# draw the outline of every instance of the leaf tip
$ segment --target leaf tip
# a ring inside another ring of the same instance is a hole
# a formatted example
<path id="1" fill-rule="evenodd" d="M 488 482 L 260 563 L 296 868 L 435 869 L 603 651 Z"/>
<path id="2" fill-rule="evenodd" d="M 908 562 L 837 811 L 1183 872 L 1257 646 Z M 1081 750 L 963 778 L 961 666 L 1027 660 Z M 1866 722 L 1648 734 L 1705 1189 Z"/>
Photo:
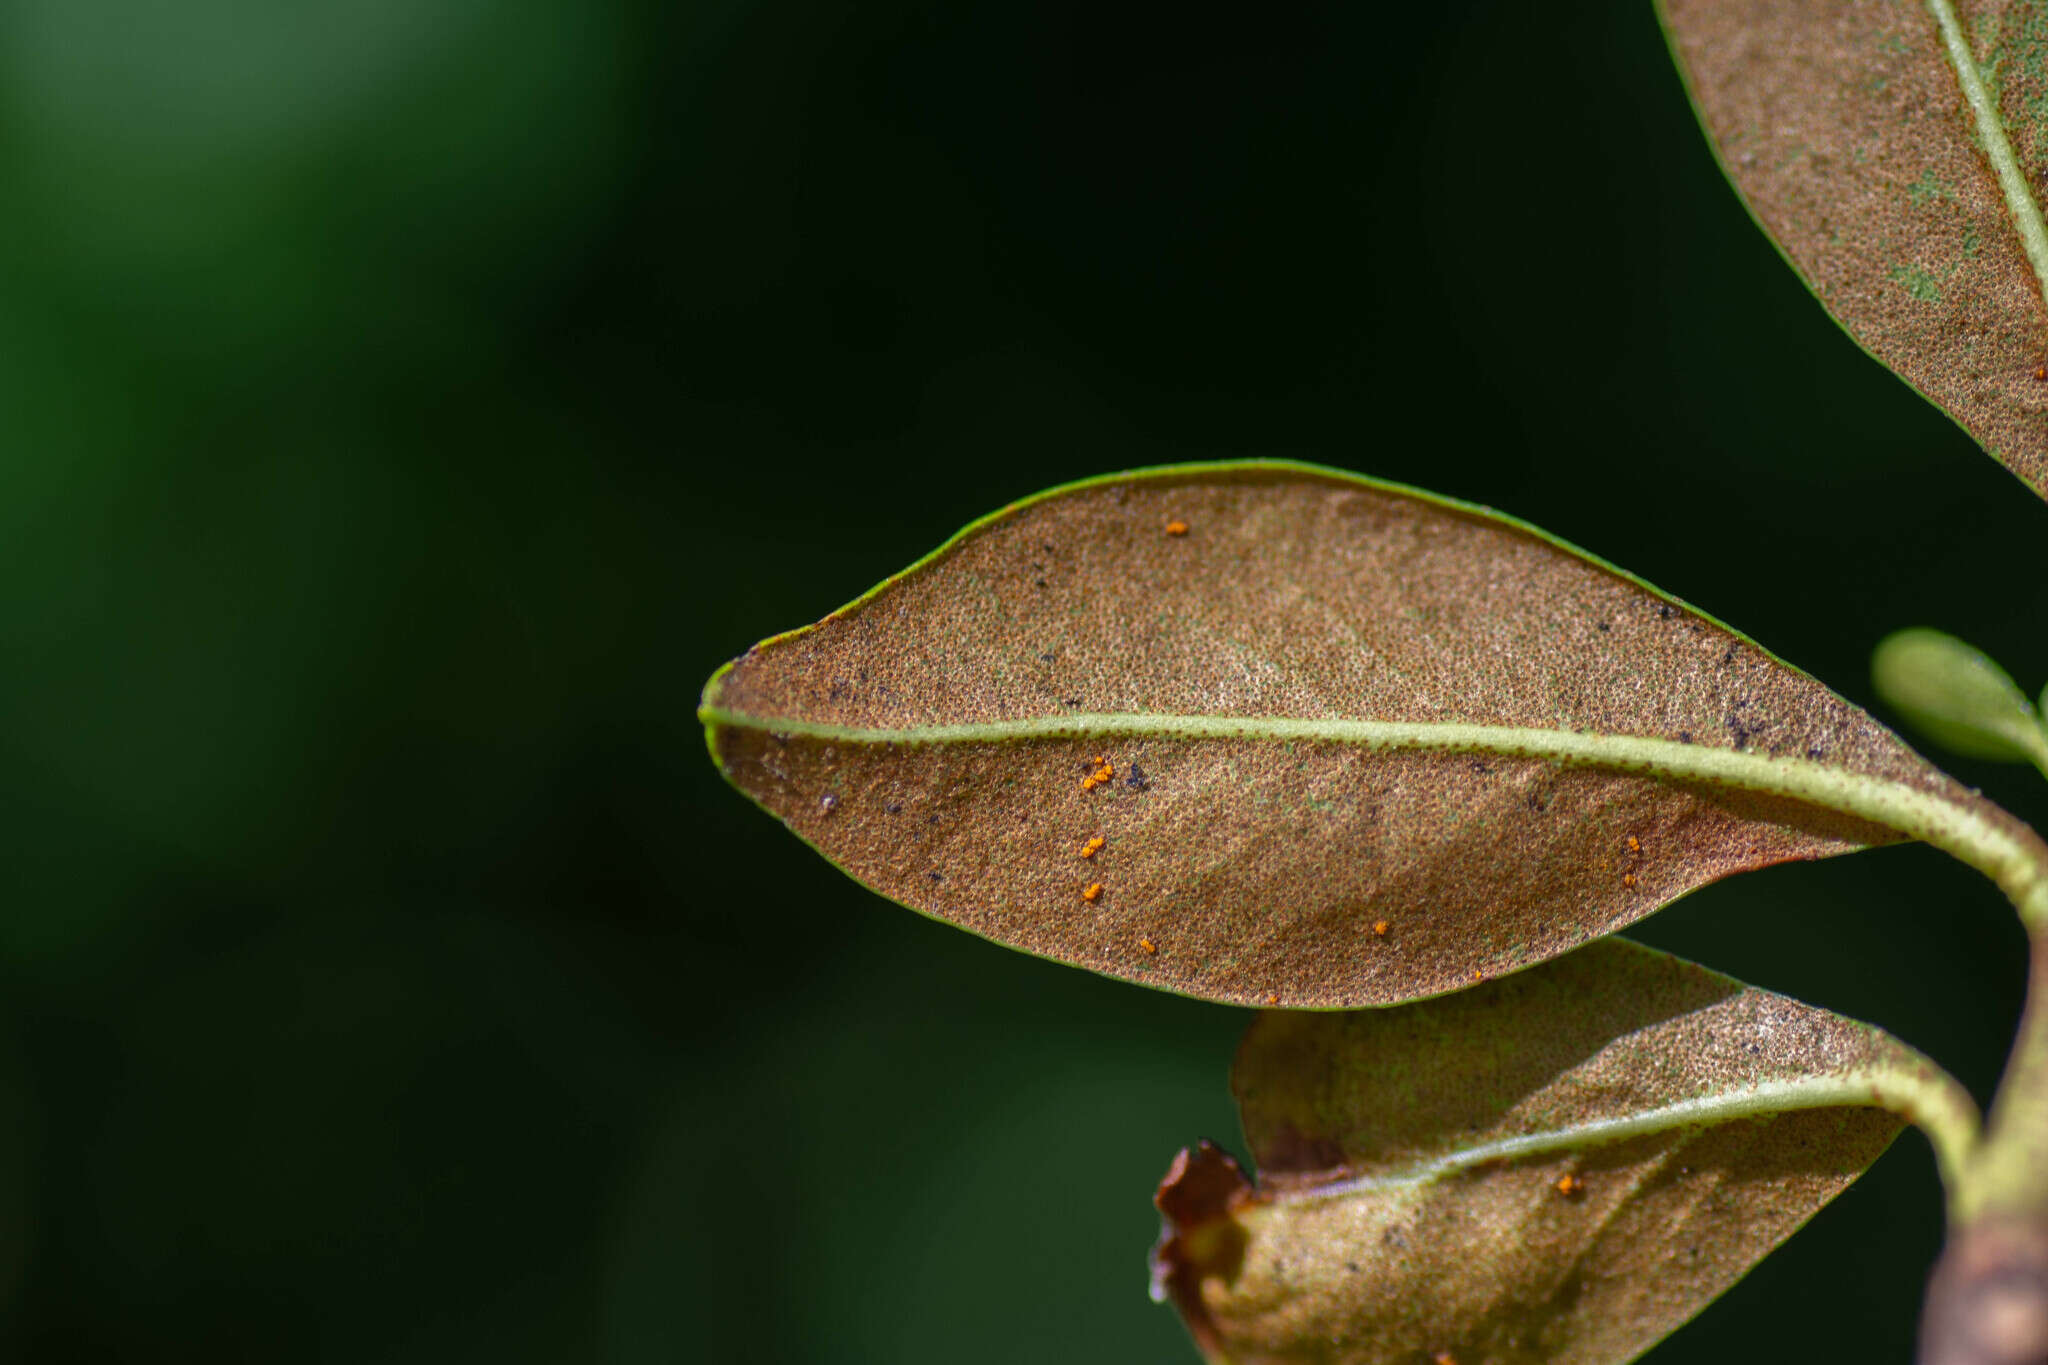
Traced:
<path id="1" fill-rule="evenodd" d="M 1221 1349 L 1221 1338 L 1202 1293 L 1203 1282 L 1215 1278 L 1233 1282 L 1242 1264 L 1247 1236 L 1234 1215 L 1257 1197 L 1237 1160 L 1216 1144 L 1205 1139 L 1178 1152 L 1156 1191 L 1153 1202 L 1163 1217 L 1160 1235 L 1150 1253 L 1151 1295 L 1155 1302 L 1172 1302 L 1201 1350 L 1214 1359 Z"/>

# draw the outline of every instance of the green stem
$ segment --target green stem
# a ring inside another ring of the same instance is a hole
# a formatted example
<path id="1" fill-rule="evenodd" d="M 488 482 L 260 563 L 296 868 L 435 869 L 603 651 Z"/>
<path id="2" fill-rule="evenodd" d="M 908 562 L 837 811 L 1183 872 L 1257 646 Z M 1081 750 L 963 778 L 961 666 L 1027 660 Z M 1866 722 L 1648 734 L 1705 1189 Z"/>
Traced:
<path id="1" fill-rule="evenodd" d="M 1984 1136 L 1966 1163 L 1960 1183 L 1951 1191 L 1951 1218 L 1960 1226 L 1992 1217 L 2048 1219 L 2048 931 L 2041 928 L 2041 917 L 2048 909 L 2036 906 L 2029 921 L 2032 929 L 2028 999 L 2015 1042 L 1990 1113 Z"/>

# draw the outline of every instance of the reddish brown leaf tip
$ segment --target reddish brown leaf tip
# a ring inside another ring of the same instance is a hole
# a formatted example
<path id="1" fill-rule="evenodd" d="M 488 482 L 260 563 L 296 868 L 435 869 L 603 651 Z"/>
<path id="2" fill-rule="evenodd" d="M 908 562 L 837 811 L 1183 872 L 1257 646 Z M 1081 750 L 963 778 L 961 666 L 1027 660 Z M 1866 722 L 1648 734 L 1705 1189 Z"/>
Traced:
<path id="1" fill-rule="evenodd" d="M 1222 1345 L 1201 1293 L 1202 1282 L 1213 1277 L 1232 1282 L 1239 1271 L 1246 1239 L 1233 1214 L 1257 1197 L 1237 1160 L 1206 1138 L 1177 1154 L 1153 1197 L 1162 1217 L 1161 1234 L 1150 1255 L 1151 1293 L 1155 1302 L 1172 1301 L 1201 1350 L 1213 1355 Z"/>

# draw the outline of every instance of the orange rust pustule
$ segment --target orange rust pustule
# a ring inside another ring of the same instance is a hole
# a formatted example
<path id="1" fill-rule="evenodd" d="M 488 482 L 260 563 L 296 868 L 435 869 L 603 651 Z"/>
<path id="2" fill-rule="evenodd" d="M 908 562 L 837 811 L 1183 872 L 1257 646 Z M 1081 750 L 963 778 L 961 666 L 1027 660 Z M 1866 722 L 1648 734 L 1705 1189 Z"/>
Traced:
<path id="1" fill-rule="evenodd" d="M 1150 1254 L 1151 1290 L 1155 1302 L 1172 1301 L 1199 1347 L 1208 1355 L 1221 1348 L 1221 1338 L 1203 1299 L 1200 1286 L 1208 1277 L 1233 1282 L 1241 1268 L 1246 1238 L 1234 1214 L 1259 1198 L 1238 1162 L 1214 1142 L 1204 1139 L 1177 1154 L 1155 1193 L 1153 1202 L 1162 1215 L 1161 1233 Z"/>

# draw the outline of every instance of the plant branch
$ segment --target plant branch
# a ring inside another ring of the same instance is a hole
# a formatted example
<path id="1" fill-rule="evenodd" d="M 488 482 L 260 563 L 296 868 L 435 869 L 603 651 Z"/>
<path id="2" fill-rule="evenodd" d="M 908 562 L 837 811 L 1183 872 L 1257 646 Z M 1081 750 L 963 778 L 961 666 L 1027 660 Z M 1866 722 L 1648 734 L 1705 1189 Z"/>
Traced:
<path id="1" fill-rule="evenodd" d="M 1930 1280 L 1920 1342 L 1920 1365 L 2048 1365 L 2048 858 L 2035 853 L 2033 869 L 2006 866 L 1997 881 L 2011 895 L 2030 936 L 2028 1000 L 1983 1138 L 1964 1161 L 1960 1177 L 1950 1188 L 1951 1237 Z"/>

